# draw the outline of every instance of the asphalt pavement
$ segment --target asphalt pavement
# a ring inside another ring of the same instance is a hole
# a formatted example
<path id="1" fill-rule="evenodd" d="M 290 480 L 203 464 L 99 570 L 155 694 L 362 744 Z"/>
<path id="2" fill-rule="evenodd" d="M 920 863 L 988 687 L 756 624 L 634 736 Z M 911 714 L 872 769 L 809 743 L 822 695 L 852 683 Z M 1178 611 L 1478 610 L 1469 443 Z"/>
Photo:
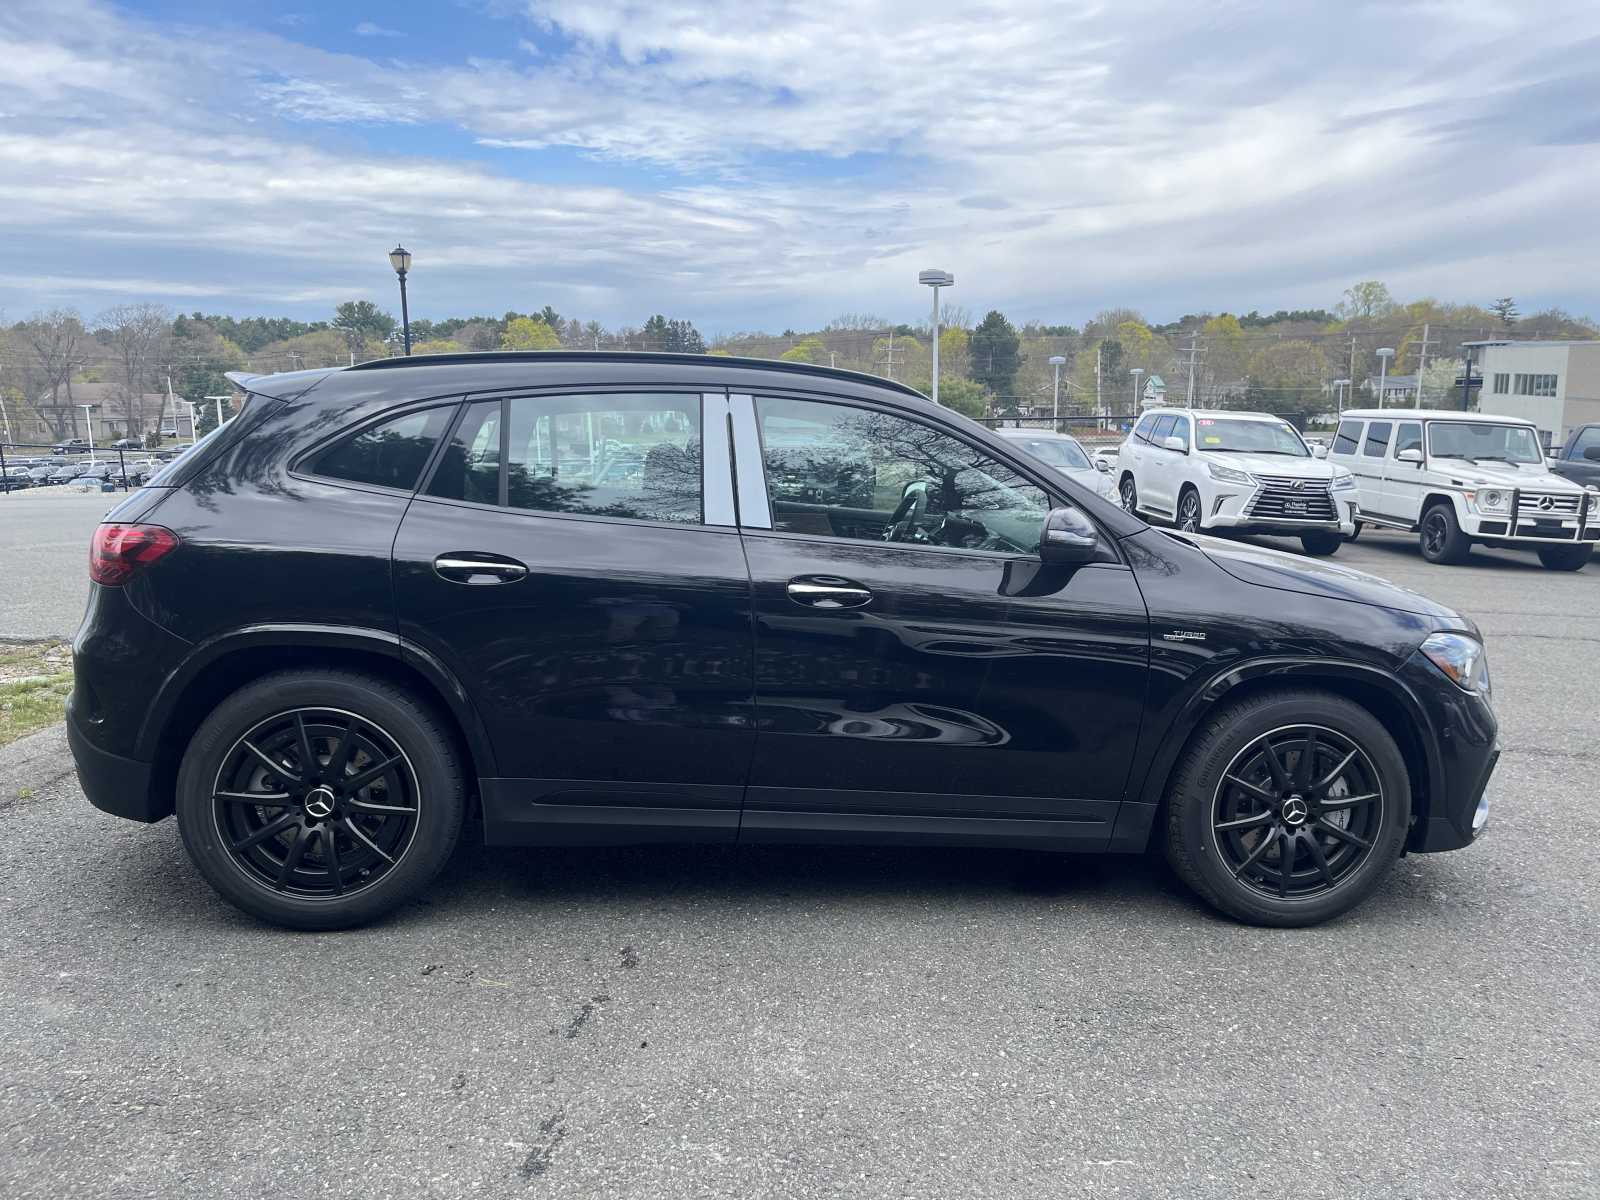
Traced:
<path id="1" fill-rule="evenodd" d="M 66 486 L 0 494 L 0 640 L 29 640 L 72 636 L 82 616 L 89 588 L 88 553 L 93 530 L 104 514 L 122 500 L 124 493 L 81 492 Z"/>
<path id="2" fill-rule="evenodd" d="M 1343 921 L 1301 932 L 1243 928 L 1203 909 L 1157 862 L 1013 852 L 842 848 L 505 850 L 466 845 L 426 897 L 375 928 L 334 935 L 291 934 L 257 924 L 217 901 L 190 866 L 171 821 L 145 828 L 94 812 L 76 787 L 59 729 L 0 752 L 0 1196 L 66 1196 L 1037 1197 L 1571 1197 L 1600 1195 L 1600 834 L 1592 817 L 1597 766 L 1600 564 L 1573 575 L 1544 572 L 1529 555 L 1475 550 L 1471 566 L 1435 569 L 1419 561 L 1411 539 L 1369 533 L 1335 560 L 1389 576 L 1473 614 L 1486 632 L 1505 742 L 1488 836 L 1466 852 L 1402 859 L 1378 895 Z"/>

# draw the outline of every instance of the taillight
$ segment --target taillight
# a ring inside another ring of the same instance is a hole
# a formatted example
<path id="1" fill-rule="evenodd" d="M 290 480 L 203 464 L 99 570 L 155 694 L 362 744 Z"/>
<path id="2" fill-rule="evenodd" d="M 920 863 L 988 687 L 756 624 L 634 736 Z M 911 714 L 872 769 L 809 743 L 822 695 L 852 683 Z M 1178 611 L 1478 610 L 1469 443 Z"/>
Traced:
<path id="1" fill-rule="evenodd" d="M 157 561 L 178 547 L 181 541 L 176 534 L 164 527 L 151 525 L 105 523 L 97 527 L 92 540 L 90 562 L 90 578 L 96 583 L 113 586 L 123 584 L 139 570 Z"/>

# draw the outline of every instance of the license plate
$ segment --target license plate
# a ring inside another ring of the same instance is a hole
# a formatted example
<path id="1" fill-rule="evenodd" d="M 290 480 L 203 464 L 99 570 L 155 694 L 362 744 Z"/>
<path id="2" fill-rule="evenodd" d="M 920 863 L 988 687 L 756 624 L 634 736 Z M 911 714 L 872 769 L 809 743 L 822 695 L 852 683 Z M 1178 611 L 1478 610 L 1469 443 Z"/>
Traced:
<path id="1" fill-rule="evenodd" d="M 1302 499 L 1289 499 L 1285 501 L 1285 509 L 1286 513 L 1298 515 L 1304 515 L 1308 512 L 1307 502 Z"/>

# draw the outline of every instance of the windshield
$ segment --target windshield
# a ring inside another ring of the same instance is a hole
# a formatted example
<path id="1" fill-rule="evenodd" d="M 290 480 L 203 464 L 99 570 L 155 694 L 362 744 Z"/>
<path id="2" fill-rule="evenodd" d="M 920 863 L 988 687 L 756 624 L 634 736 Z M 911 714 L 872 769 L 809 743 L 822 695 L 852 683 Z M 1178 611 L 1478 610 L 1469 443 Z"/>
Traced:
<path id="1" fill-rule="evenodd" d="M 1287 422 L 1266 419 L 1258 420 L 1223 419 L 1198 417 L 1196 444 L 1200 450 L 1309 457 L 1310 453 L 1296 431 Z"/>
<path id="2" fill-rule="evenodd" d="M 1533 430 L 1525 426 L 1482 422 L 1451 422 L 1435 421 L 1428 425 L 1428 449 L 1431 456 L 1530 464 L 1543 464 L 1544 458 Z"/>
<path id="3" fill-rule="evenodd" d="M 1070 469 L 1090 469 L 1091 465 L 1085 453 L 1075 441 L 1063 438 L 1010 438 L 1018 443 L 1032 456 L 1051 466 Z"/>

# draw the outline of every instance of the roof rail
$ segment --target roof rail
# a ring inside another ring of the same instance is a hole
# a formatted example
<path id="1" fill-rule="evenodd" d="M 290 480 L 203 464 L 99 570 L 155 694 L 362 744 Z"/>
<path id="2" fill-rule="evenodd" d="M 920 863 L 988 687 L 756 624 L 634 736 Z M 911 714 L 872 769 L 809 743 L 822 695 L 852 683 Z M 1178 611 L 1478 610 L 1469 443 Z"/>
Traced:
<path id="1" fill-rule="evenodd" d="M 392 370 L 435 365 L 443 366 L 474 363 L 539 362 L 655 362 L 668 364 L 710 366 L 720 368 L 741 367 L 783 371 L 801 375 L 865 382 L 924 399 L 929 397 L 906 384 L 866 373 L 783 360 L 721 355 L 651 351 L 481 351 L 395 357 L 369 360 L 342 369 L 346 371 Z"/>

